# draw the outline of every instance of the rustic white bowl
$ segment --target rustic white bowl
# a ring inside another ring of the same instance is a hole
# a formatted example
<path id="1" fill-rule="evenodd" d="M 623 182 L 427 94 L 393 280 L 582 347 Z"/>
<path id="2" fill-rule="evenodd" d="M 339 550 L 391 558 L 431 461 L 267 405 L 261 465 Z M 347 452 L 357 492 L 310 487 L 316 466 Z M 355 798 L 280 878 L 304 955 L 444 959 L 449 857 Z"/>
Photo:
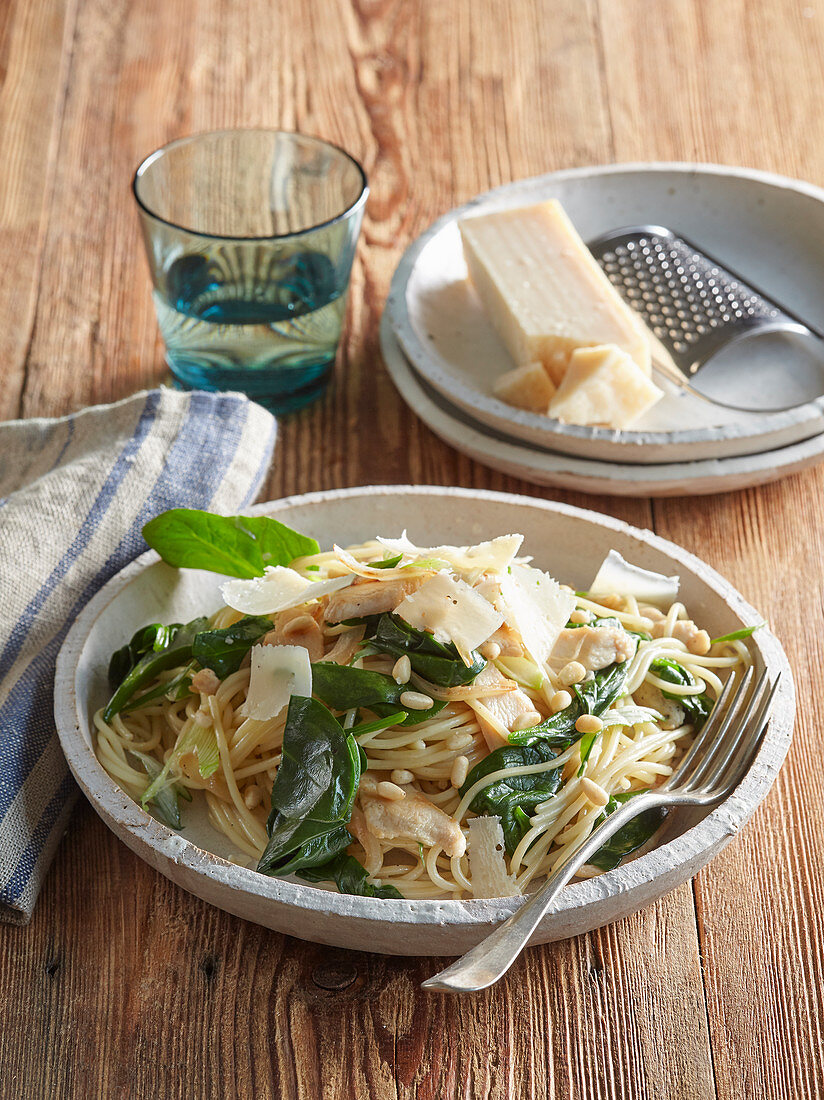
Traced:
<path id="1" fill-rule="evenodd" d="M 229 844 L 187 803 L 184 832 L 177 834 L 149 816 L 109 778 L 94 754 L 91 715 L 107 698 L 106 670 L 110 653 L 146 621 L 185 619 L 219 606 L 218 578 L 211 574 L 173 570 L 149 551 L 125 569 L 97 594 L 76 621 L 57 659 L 55 713 L 61 743 L 75 778 L 106 824 L 143 859 L 180 886 L 224 910 L 298 938 L 350 948 L 399 955 L 447 955 L 466 951 L 516 908 L 518 900 L 390 901 L 353 897 L 299 883 L 267 877 L 228 861 Z M 394 486 L 356 488 L 295 497 L 255 507 L 317 538 L 322 545 L 355 543 L 375 534 L 398 534 L 405 526 L 419 544 L 467 543 L 511 531 L 522 532 L 537 563 L 578 588 L 587 586 L 608 549 L 613 548 L 641 566 L 681 577 L 683 599 L 699 621 L 716 634 L 759 622 L 760 617 L 729 584 L 698 559 L 659 537 L 596 513 L 526 497 L 454 488 Z M 767 793 L 788 750 L 794 718 L 794 689 L 787 660 L 777 639 L 764 628 L 752 638 L 756 667 L 782 677 L 766 736 L 756 762 L 732 796 L 709 814 L 699 811 L 669 821 L 659 847 L 601 877 L 567 886 L 533 938 L 535 944 L 568 937 L 608 923 L 647 905 L 692 876 L 726 845 Z"/>

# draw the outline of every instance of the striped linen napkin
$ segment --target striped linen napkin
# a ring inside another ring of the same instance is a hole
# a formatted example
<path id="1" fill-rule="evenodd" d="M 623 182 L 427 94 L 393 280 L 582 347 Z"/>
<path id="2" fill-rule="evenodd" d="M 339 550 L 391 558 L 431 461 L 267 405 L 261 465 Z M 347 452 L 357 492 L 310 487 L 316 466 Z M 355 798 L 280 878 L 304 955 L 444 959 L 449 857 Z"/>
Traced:
<path id="1" fill-rule="evenodd" d="M 22 924 L 29 921 L 41 884 L 67 822 L 77 791 L 60 748 L 53 720 L 53 684 L 57 653 L 79 611 L 101 586 L 146 548 L 140 529 L 149 518 L 171 507 L 195 507 L 231 514 L 250 504 L 261 486 L 272 455 L 276 428 L 272 415 L 240 394 L 182 393 L 162 388 L 56 420 L 37 419 L 0 424 L 0 919 Z"/>

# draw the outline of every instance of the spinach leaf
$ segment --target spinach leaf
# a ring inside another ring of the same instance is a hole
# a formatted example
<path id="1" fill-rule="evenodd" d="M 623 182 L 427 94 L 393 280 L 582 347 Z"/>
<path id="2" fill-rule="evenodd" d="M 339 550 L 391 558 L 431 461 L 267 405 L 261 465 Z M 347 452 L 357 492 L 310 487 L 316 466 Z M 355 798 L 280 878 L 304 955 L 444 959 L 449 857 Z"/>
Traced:
<path id="1" fill-rule="evenodd" d="M 696 732 L 703 726 L 714 704 L 713 700 L 705 693 L 690 695 L 680 695 L 662 690 L 662 694 L 667 698 L 675 701 L 683 708 L 687 718 L 694 726 Z M 669 658 L 660 658 L 651 662 L 650 670 L 661 679 L 675 685 L 690 687 L 696 686 L 695 678 L 682 666 Z"/>
<path id="2" fill-rule="evenodd" d="M 318 553 L 318 543 L 269 517 L 222 516 L 199 510 L 177 508 L 162 513 L 143 526 L 143 538 L 168 563 L 174 566 L 207 570 L 228 576 L 250 579 L 262 575 L 267 566 L 288 566 L 295 558 Z"/>
<path id="3" fill-rule="evenodd" d="M 403 555 L 398 553 L 397 555 L 378 561 L 370 562 L 369 564 L 372 568 L 385 569 L 395 568 L 401 562 Z"/>
<path id="4" fill-rule="evenodd" d="M 151 651 L 158 652 L 168 647 L 174 635 L 181 625 L 177 623 L 166 626 L 160 623 L 154 623 L 141 628 L 134 634 L 130 642 L 112 655 L 108 670 L 109 688 L 114 691 L 139 660 Z"/>
<path id="5" fill-rule="evenodd" d="M 283 875 L 326 863 L 352 842 L 346 826 L 350 818 L 361 772 L 361 756 L 356 742 L 321 703 L 311 698 L 292 696 L 289 705 L 282 749 L 282 761 L 273 784 L 272 809 L 267 824 L 269 840 L 257 868 L 265 874 Z"/>
<path id="6" fill-rule="evenodd" d="M 437 642 L 431 634 L 413 628 L 398 616 L 383 614 L 378 621 L 375 633 L 368 638 L 369 645 L 375 650 L 397 657 L 408 655 L 413 669 L 420 675 L 436 685 L 446 687 L 458 686 L 472 682 L 485 666 L 486 662 L 478 653 L 474 653 L 471 666 L 466 666 L 453 643 L 444 644 Z"/>
<path id="7" fill-rule="evenodd" d="M 757 625 L 741 629 L 712 639 L 711 644 L 713 645 L 721 643 L 739 640 L 744 640 L 752 636 L 758 630 L 766 626 L 766 621 Z"/>
<path id="8" fill-rule="evenodd" d="M 561 784 L 561 768 L 555 768 L 531 774 L 505 776 L 484 787 L 472 800 L 468 809 L 480 816 L 500 816 L 507 854 L 511 855 L 529 827 L 529 817 L 539 803 L 546 801 L 557 792 Z M 470 771 L 460 791 L 461 797 L 479 780 L 499 770 L 545 763 L 553 760 L 556 754 L 546 741 L 538 741 L 534 744 L 526 746 L 504 746 L 493 751 Z"/>
<path id="9" fill-rule="evenodd" d="M 192 655 L 203 667 L 212 669 L 221 680 L 237 670 L 250 649 L 262 637 L 274 627 L 272 621 L 266 617 L 256 616 L 246 616 L 230 627 L 212 630 L 204 630 L 198 633 L 193 642 Z"/>
<path id="10" fill-rule="evenodd" d="M 638 849 L 650 839 L 660 826 L 665 815 L 663 808 L 653 807 L 632 820 L 615 833 L 605 845 L 596 852 L 589 862 L 603 871 L 611 870 L 620 864 L 625 857 Z M 622 804 L 641 791 L 634 791 L 613 794 L 596 823 L 611 814 Z"/>
<path id="11" fill-rule="evenodd" d="M 138 690 L 155 678 L 161 672 L 179 665 L 187 664 L 193 657 L 193 643 L 197 634 L 209 626 L 208 618 L 201 617 L 176 629 L 170 628 L 169 641 L 165 648 L 159 650 L 149 649 L 128 672 L 114 692 L 104 711 L 104 720 L 108 722 L 124 708 Z"/>
<path id="12" fill-rule="evenodd" d="M 346 711 L 356 708 L 368 708 L 382 719 L 400 711 L 404 713 L 403 726 L 416 725 L 437 713 L 445 706 L 444 702 L 435 701 L 432 707 L 424 711 L 406 709 L 400 701 L 400 696 L 408 689 L 408 685 L 398 685 L 392 677 L 376 672 L 328 662 L 317 662 L 312 666 L 313 682 L 313 693 L 328 706 L 340 711 Z"/>
<path id="13" fill-rule="evenodd" d="M 564 748 L 581 737 L 574 727 L 577 719 L 585 714 L 601 715 L 620 696 L 625 685 L 629 661 L 614 664 L 596 672 L 592 679 L 573 687 L 573 702 L 564 710 L 551 716 L 535 727 L 510 733 L 509 739 L 512 744 L 531 745 L 541 740 L 556 748 Z"/>
<path id="14" fill-rule="evenodd" d="M 340 853 L 327 863 L 322 865 L 303 869 L 297 872 L 298 877 L 310 882 L 335 881 L 341 893 L 361 896 L 403 900 L 403 896 L 395 887 L 388 885 L 378 887 L 369 882 L 366 870 L 355 858 L 344 853 Z"/>
<path id="15" fill-rule="evenodd" d="M 192 677 L 196 669 L 196 662 L 190 662 L 168 681 L 160 683 L 142 694 L 133 697 L 121 707 L 121 713 L 126 713 L 162 699 L 179 700 L 192 693 L 191 684 Z"/>

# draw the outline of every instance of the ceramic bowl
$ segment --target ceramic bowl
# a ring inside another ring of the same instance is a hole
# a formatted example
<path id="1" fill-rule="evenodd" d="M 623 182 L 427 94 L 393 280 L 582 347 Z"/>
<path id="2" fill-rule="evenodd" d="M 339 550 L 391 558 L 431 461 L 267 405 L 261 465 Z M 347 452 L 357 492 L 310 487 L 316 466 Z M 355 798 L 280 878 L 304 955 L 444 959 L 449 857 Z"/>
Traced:
<path id="1" fill-rule="evenodd" d="M 148 620 L 183 620 L 219 607 L 218 579 L 214 574 L 173 570 L 148 551 L 103 587 L 78 617 L 58 657 L 55 691 L 55 716 L 60 739 L 74 777 L 103 820 L 141 858 L 183 888 L 222 909 L 275 930 L 315 942 L 396 955 L 449 955 L 466 951 L 516 908 L 518 899 L 451 901 L 387 901 L 349 896 L 303 884 L 264 876 L 230 861 L 229 843 L 187 804 L 184 831 L 176 834 L 145 812 L 109 778 L 94 754 L 91 715 L 107 698 L 106 669 L 111 652 Z M 255 507 L 254 512 L 269 514 L 317 538 L 321 545 L 356 543 L 376 534 L 398 534 L 405 528 L 418 544 L 469 543 L 510 531 L 522 532 L 536 563 L 577 588 L 586 587 L 610 547 L 641 566 L 680 577 L 683 601 L 707 629 L 717 634 L 759 622 L 761 618 L 728 583 L 698 559 L 657 536 L 592 512 L 526 497 L 454 488 L 396 486 L 355 488 L 295 497 Z M 736 791 L 714 810 L 672 816 L 657 848 L 606 874 L 567 886 L 532 940 L 543 943 L 581 933 L 632 913 L 690 878 L 725 846 L 756 808 L 774 780 L 791 740 L 795 694 L 786 658 L 776 638 L 764 628 L 752 638 L 756 666 L 782 678 L 765 739 L 756 760 Z"/>

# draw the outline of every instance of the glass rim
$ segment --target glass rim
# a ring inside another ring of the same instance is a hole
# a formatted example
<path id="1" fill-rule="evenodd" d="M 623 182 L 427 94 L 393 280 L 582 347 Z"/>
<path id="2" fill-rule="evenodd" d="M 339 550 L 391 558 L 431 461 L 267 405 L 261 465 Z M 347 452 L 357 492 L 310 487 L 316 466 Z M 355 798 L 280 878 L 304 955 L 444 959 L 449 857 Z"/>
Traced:
<path id="1" fill-rule="evenodd" d="M 339 145 L 314 135 L 265 127 L 232 127 L 203 131 L 175 139 L 157 148 L 140 162 L 132 177 L 131 189 L 135 200 L 141 211 L 154 220 L 178 231 L 214 240 L 252 242 L 258 242 L 293 239 L 329 227 L 349 217 L 365 204 L 369 191 L 368 181 L 364 168 L 357 159 Z M 254 235 L 216 234 L 183 225 L 162 216 L 154 211 L 143 201 L 138 192 L 138 185 L 146 170 L 164 154 L 177 147 L 207 137 L 241 133 L 253 133 L 301 138 L 336 151 L 354 165 L 360 177 L 361 187 L 358 196 L 338 214 L 306 228 L 287 233 Z"/>

